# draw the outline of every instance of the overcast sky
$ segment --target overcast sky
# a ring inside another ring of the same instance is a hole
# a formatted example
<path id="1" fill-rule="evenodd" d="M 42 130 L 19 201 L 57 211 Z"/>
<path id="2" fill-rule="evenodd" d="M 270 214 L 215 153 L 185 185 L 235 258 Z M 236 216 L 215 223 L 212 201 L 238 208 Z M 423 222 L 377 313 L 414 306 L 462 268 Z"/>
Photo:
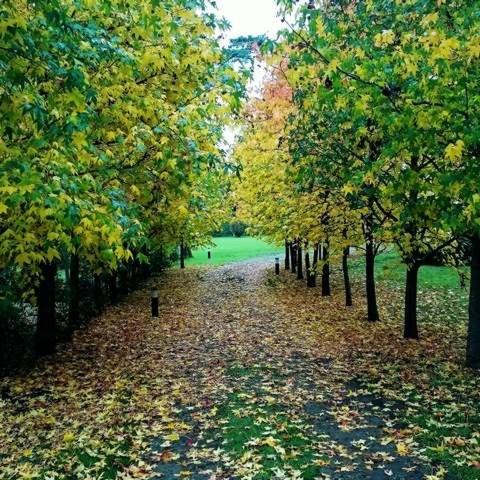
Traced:
<path id="1" fill-rule="evenodd" d="M 276 16 L 277 10 L 275 0 L 217 0 L 218 12 L 229 21 L 232 27 L 228 35 L 231 38 L 244 35 L 254 35 L 267 34 L 272 37 L 276 38 L 276 33 L 281 27 L 280 19 Z"/>
<path id="2" fill-rule="evenodd" d="M 227 39 L 241 36 L 252 35 L 261 35 L 266 34 L 272 38 L 276 38 L 276 33 L 283 27 L 278 16 L 275 0 L 217 0 L 218 14 L 228 20 L 231 25 L 231 29 L 226 34 Z M 255 69 L 254 76 L 249 89 L 251 95 L 261 86 L 265 70 L 257 65 Z M 234 142 L 235 132 L 228 128 L 224 131 L 224 138 L 226 145 L 232 146 Z"/>

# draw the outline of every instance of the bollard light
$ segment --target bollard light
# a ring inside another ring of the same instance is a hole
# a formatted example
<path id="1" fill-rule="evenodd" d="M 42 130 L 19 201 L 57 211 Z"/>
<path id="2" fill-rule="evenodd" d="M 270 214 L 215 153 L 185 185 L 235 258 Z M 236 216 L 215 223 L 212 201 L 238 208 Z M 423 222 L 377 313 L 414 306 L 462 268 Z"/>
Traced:
<path id="1" fill-rule="evenodd" d="M 211 252 L 212 251 L 208 250 L 208 259 L 211 259 Z"/>
<path id="2" fill-rule="evenodd" d="M 276 257 L 275 260 L 275 274 L 278 275 L 280 274 L 280 262 L 279 257 Z"/>
<path id="3" fill-rule="evenodd" d="M 159 291 L 156 289 L 152 289 L 151 294 L 151 311 L 152 317 L 156 317 L 155 318 L 159 317 Z"/>

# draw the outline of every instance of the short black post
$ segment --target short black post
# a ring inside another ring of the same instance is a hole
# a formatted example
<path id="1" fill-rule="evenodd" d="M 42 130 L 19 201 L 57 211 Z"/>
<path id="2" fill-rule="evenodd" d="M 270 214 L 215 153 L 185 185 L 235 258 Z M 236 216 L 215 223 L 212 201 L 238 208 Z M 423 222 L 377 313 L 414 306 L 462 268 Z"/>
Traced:
<path id="1" fill-rule="evenodd" d="M 278 257 L 276 257 L 275 260 L 275 274 L 278 275 L 280 274 L 280 261 Z"/>
<path id="2" fill-rule="evenodd" d="M 151 293 L 151 307 L 152 317 L 156 318 L 159 317 L 159 294 L 158 290 L 154 289 Z"/>
<path id="3" fill-rule="evenodd" d="M 211 252 L 212 251 L 208 250 L 208 259 L 211 259 Z"/>

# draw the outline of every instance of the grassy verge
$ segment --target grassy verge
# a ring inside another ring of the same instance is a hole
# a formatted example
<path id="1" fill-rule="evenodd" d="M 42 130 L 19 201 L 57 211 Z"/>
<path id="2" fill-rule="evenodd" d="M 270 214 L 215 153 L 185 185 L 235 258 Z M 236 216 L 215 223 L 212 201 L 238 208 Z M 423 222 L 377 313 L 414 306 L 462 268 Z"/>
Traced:
<path id="1" fill-rule="evenodd" d="M 239 261 L 262 256 L 279 254 L 283 253 L 283 249 L 259 239 L 248 237 L 234 238 L 236 237 L 221 237 L 213 239 L 215 246 L 193 250 L 193 257 L 186 260 L 186 266 L 201 265 L 221 265 L 227 263 Z M 208 251 L 211 250 L 212 258 L 208 260 Z"/>

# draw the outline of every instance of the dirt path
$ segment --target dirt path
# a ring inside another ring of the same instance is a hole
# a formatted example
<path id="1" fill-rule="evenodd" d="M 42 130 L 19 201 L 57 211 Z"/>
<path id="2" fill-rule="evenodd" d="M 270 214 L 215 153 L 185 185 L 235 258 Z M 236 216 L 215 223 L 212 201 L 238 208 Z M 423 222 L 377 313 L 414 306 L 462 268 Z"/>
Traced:
<path id="1" fill-rule="evenodd" d="M 292 276 L 274 277 L 265 261 L 258 260 L 207 270 L 172 272 L 162 284 L 161 328 L 169 326 L 163 361 L 174 367 L 171 382 L 179 394 L 174 408 L 177 421 L 184 423 L 184 432 L 166 441 L 163 435 L 152 443 L 157 478 L 172 478 L 186 476 L 197 479 L 247 478 L 422 479 L 426 471 L 419 460 L 407 454 L 411 447 L 401 441 L 401 430 L 407 427 L 398 420 L 404 408 L 403 402 L 390 401 L 368 394 L 355 379 L 348 351 L 340 347 L 346 342 L 331 332 L 323 337 L 318 320 L 322 315 L 320 303 L 310 314 L 303 301 L 314 307 L 316 291 L 300 301 L 286 287 Z M 335 305 L 338 310 L 345 310 L 341 305 Z"/>

